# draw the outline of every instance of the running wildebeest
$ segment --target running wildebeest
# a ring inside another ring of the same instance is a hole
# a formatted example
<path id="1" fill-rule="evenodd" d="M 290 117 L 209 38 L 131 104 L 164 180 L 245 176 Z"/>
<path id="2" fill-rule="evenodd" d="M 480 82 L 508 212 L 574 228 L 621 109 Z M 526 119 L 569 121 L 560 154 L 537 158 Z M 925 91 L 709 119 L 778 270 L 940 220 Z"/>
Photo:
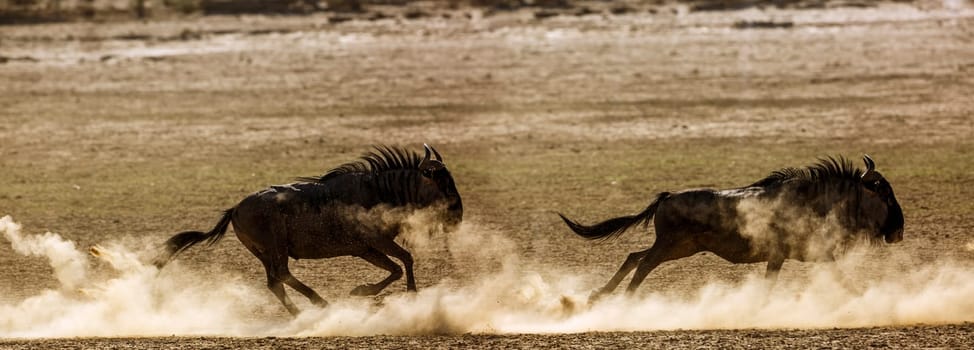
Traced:
<path id="1" fill-rule="evenodd" d="M 351 295 L 375 295 L 403 275 L 402 268 L 388 257 L 396 257 L 405 267 L 407 291 L 416 291 L 412 255 L 393 240 L 404 227 L 407 217 L 419 210 L 432 210 L 434 224 L 448 232 L 457 229 L 462 219 L 462 203 L 453 178 L 435 149 L 424 144 L 425 156 L 399 148 L 376 146 L 376 152 L 367 153 L 358 161 L 345 164 L 331 170 L 321 177 L 299 178 L 300 182 L 272 187 L 250 195 L 225 212 L 214 228 L 206 233 L 195 231 L 181 232 L 166 241 L 164 253 L 156 260 L 160 268 L 175 255 L 203 241 L 212 244 L 220 240 L 231 223 L 240 242 L 261 261 L 266 271 L 268 287 L 291 314 L 300 312 L 286 294 L 283 283 L 309 298 L 315 305 L 324 306 L 328 303 L 314 291 L 291 275 L 288 267 L 289 257 L 296 259 L 318 259 L 342 256 L 357 256 L 391 273 L 379 283 L 360 285 L 351 291 Z"/>
<path id="2" fill-rule="evenodd" d="M 767 262 L 766 279 L 774 281 L 785 260 L 814 261 L 833 261 L 845 242 L 861 240 L 894 243 L 902 240 L 904 218 L 890 184 L 875 168 L 873 161 L 867 154 L 864 158 L 866 170 L 862 171 L 843 158 L 828 158 L 805 168 L 787 168 L 772 172 L 769 176 L 746 187 L 722 190 L 694 189 L 672 193 L 662 192 L 641 212 L 635 215 L 614 218 L 591 226 L 584 226 L 559 214 L 566 224 L 577 234 L 587 239 L 606 239 L 617 235 L 638 224 L 647 224 L 653 218 L 656 234 L 655 242 L 649 249 L 631 253 L 618 271 L 605 286 L 593 293 L 593 300 L 604 294 L 612 292 L 632 270 L 637 269 L 626 292 L 633 293 L 650 272 L 663 262 L 684 258 L 703 251 L 709 251 L 733 264 Z"/>

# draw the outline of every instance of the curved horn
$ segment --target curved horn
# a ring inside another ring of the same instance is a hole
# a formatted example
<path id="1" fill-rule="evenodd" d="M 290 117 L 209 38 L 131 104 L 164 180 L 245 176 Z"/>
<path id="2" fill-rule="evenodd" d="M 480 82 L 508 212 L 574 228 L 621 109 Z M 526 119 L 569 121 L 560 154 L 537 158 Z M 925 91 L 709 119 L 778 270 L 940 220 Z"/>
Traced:
<path id="1" fill-rule="evenodd" d="M 430 160 L 431 152 L 431 147 L 424 143 L 425 154 L 423 162 L 426 162 Z"/>
<path id="2" fill-rule="evenodd" d="M 866 166 L 866 172 L 863 174 L 873 172 L 875 168 L 875 164 L 874 162 L 869 155 L 865 154 L 864 155 L 863 160 Z"/>
<path id="3" fill-rule="evenodd" d="M 431 148 L 433 153 L 434 153 L 435 157 L 436 160 L 442 162 L 442 160 L 441 155 L 434 149 L 436 148 L 430 147 Z"/>

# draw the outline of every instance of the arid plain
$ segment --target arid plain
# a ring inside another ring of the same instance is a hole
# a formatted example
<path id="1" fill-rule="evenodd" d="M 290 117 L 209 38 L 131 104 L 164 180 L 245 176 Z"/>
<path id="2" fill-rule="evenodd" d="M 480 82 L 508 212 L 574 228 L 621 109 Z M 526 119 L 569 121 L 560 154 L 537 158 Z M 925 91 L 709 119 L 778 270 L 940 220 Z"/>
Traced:
<path id="1" fill-rule="evenodd" d="M 974 339 L 974 137 L 974 10 L 921 10 L 896 4 L 870 8 L 567 16 L 536 19 L 528 13 L 330 24 L 325 17 L 214 17 L 143 23 L 0 26 L 0 213 L 23 225 L 20 237 L 6 232 L 0 255 L 0 346 L 14 348 L 165 348 L 188 346 L 226 348 L 525 347 L 800 348 L 879 347 L 967 347 Z M 618 294 L 589 306 L 585 297 L 613 274 L 628 253 L 652 245 L 652 229 L 636 229 L 611 242 L 589 242 L 576 237 L 558 220 L 558 211 L 588 223 L 641 210 L 657 192 L 697 187 L 725 188 L 746 185 L 781 167 L 808 165 L 821 156 L 842 155 L 857 160 L 868 152 L 893 186 L 906 217 L 905 241 L 862 250 L 837 264 L 857 285 L 844 289 L 816 264 L 787 261 L 774 291 L 759 288 L 764 264 L 733 265 L 706 253 L 660 266 L 631 299 Z M 323 172 L 355 158 L 374 144 L 402 145 L 418 151 L 424 142 L 436 146 L 456 179 L 465 207 L 464 227 L 449 236 L 410 236 L 420 292 L 408 295 L 399 281 L 375 298 L 349 297 L 352 287 L 384 278 L 382 271 L 354 258 L 293 261 L 291 271 L 333 304 L 316 310 L 291 289 L 289 293 L 307 312 L 292 320 L 264 287 L 264 269 L 231 235 L 211 248 L 193 248 L 161 272 L 139 262 L 158 244 L 178 231 L 210 229 L 224 210 L 255 190 Z M 783 28 L 752 28 L 735 23 L 793 23 Z M 14 241 L 34 244 L 33 256 L 19 254 Z M 101 258 L 88 254 L 92 246 L 101 246 Z"/>

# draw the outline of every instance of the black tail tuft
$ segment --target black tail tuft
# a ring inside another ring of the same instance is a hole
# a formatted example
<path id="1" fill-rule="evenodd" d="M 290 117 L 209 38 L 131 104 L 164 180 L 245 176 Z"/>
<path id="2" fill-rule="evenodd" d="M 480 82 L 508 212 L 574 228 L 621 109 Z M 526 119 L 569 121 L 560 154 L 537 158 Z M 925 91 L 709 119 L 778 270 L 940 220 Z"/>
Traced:
<path id="1" fill-rule="evenodd" d="M 559 213 L 559 215 L 571 230 L 580 236 L 590 240 L 603 239 L 608 239 L 616 236 L 636 225 L 641 224 L 646 224 L 654 215 L 661 201 L 670 195 L 667 191 L 659 194 L 655 200 L 645 209 L 636 215 L 613 218 L 594 225 L 588 226 L 583 225 L 571 220 Z"/>
<path id="2" fill-rule="evenodd" d="M 175 256 L 185 250 L 201 242 L 205 241 L 208 246 L 216 243 L 224 236 L 230 224 L 234 208 L 225 211 L 223 216 L 213 229 L 209 232 L 205 233 L 197 231 L 188 231 L 177 234 L 173 236 L 164 243 L 164 251 L 154 259 L 154 265 L 160 268 L 170 261 Z"/>

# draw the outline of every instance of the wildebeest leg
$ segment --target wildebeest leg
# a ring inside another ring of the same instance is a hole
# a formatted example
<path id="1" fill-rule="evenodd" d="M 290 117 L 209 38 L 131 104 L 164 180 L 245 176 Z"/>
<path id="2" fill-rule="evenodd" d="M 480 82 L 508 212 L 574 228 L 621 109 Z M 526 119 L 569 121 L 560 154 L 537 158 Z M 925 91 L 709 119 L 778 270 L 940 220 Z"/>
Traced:
<path id="1" fill-rule="evenodd" d="M 776 283 L 780 270 L 782 267 L 785 260 L 784 256 L 776 254 L 769 257 L 769 258 L 766 270 L 765 279 L 767 281 L 769 288 L 773 287 Z"/>
<path id="2" fill-rule="evenodd" d="M 636 268 L 640 262 L 652 248 L 646 250 L 630 253 L 625 261 L 615 274 L 603 287 L 592 294 L 589 299 L 590 302 L 596 300 L 605 294 L 611 293 L 632 270 Z"/>
<path id="3" fill-rule="evenodd" d="M 293 303 L 286 294 L 283 283 L 283 279 L 279 276 L 276 268 L 269 263 L 263 261 L 267 275 L 268 287 L 278 300 L 279 299 L 290 314 L 297 315 L 300 311 Z"/>
<path id="4" fill-rule="evenodd" d="M 288 267 L 288 258 L 286 245 L 273 237 L 285 237 L 281 230 L 280 225 L 270 229 L 274 233 L 270 235 L 250 235 L 241 229 L 238 233 L 238 237 L 247 249 L 251 251 L 262 263 L 266 271 L 268 287 L 277 299 L 280 300 L 290 314 L 295 315 L 301 312 L 293 303 L 287 295 L 284 286 L 285 282 L 315 302 L 313 298 L 291 283 L 296 282 L 309 291 L 311 289 L 298 282 L 290 273 Z M 255 237 L 262 240 L 258 242 L 253 241 Z M 318 295 L 312 291 L 310 292 L 316 296 Z"/>
<path id="5" fill-rule="evenodd" d="M 315 305 L 322 308 L 327 306 L 328 304 L 321 296 L 312 289 L 295 278 L 289 271 L 286 266 L 282 274 L 286 274 L 282 276 L 283 282 L 306 297 Z"/>
<path id="6" fill-rule="evenodd" d="M 635 273 L 627 289 L 627 294 L 632 294 L 639 286 L 652 270 L 664 262 L 689 256 L 703 250 L 689 242 L 683 242 L 683 244 L 677 244 L 661 240 L 659 232 L 657 234 L 657 240 L 649 250 L 644 258 L 640 261 Z"/>
<path id="7" fill-rule="evenodd" d="M 413 270 L 413 259 L 410 253 L 391 239 L 386 240 L 381 240 L 373 244 L 372 248 L 383 254 L 394 257 L 402 261 L 405 271 L 406 277 L 407 291 L 416 291 L 416 287 Z"/>
<path id="8" fill-rule="evenodd" d="M 865 291 L 863 287 L 858 283 L 852 279 L 851 279 L 841 270 L 836 262 L 833 261 L 828 263 L 827 269 L 831 274 L 836 282 L 838 283 L 848 292 L 855 295 L 862 295 Z"/>
<path id="9" fill-rule="evenodd" d="M 376 295 L 390 284 L 395 281 L 401 278 L 403 274 L 402 268 L 384 254 L 374 249 L 369 249 L 367 252 L 358 256 L 378 267 L 390 272 L 389 276 L 380 282 L 373 284 L 366 284 L 358 286 L 349 293 L 355 296 L 363 296 Z"/>

